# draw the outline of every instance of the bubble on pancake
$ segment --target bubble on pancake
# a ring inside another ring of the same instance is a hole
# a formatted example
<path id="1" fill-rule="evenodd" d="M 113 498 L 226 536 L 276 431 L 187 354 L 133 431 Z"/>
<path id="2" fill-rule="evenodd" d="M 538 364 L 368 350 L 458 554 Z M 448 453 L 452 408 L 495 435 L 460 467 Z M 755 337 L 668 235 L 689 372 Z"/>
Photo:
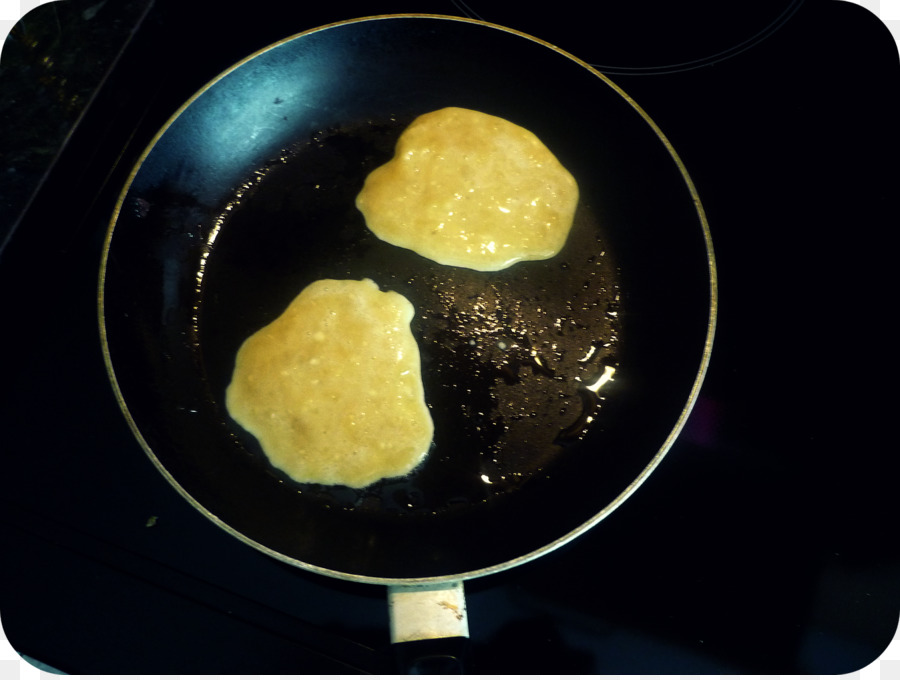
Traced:
<path id="1" fill-rule="evenodd" d="M 570 232 L 579 195 L 576 180 L 534 133 L 503 118 L 464 108 L 449 107 L 419 116 L 401 133 L 392 159 L 369 174 L 355 202 L 371 231 L 382 240 L 413 251 L 441 264 L 489 272 L 504 269 L 519 261 L 549 259 L 560 252 Z"/>
<path id="2" fill-rule="evenodd" d="M 408 299 L 395 292 L 381 292 L 372 280 L 325 280 L 316 281 L 303 290 L 277 319 L 248 338 L 238 350 L 233 377 L 226 393 L 226 407 L 236 422 L 256 437 L 272 464 L 296 481 L 363 488 L 382 478 L 402 476 L 414 470 L 426 455 L 433 437 L 433 423 L 424 397 L 419 349 L 409 326 L 415 311 Z"/>

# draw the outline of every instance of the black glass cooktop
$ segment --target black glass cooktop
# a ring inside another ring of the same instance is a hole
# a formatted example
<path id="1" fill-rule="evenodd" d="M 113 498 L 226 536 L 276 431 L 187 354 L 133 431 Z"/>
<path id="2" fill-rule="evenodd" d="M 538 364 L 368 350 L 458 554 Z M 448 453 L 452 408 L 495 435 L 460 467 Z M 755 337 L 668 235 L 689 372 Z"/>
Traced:
<path id="1" fill-rule="evenodd" d="M 572 3 L 554 3 L 551 15 L 489 2 L 303 4 L 259 2 L 255 6 L 135 0 L 112 6 L 70 0 L 33 11 L 14 29 L 3 51 L 3 200 L 0 288 L 3 292 L 2 452 L 3 466 L 1 612 L 5 633 L 17 651 L 76 674 L 392 673 L 384 587 L 328 579 L 287 566 L 247 547 L 200 516 L 166 483 L 133 439 L 108 385 L 97 328 L 97 277 L 103 238 L 119 190 L 140 153 L 165 120 L 197 89 L 231 64 L 274 41 L 327 22 L 377 13 L 423 11 L 480 18 L 538 35 L 596 66 L 633 97 L 670 138 L 699 189 L 716 248 L 720 291 L 717 337 L 706 381 L 687 427 L 655 473 L 623 506 L 583 537 L 532 563 L 467 583 L 471 638 L 467 670 L 472 673 L 675 674 L 838 674 L 858 670 L 878 657 L 895 634 L 900 603 L 894 439 L 890 430 L 894 362 L 890 359 L 893 253 L 887 242 L 897 226 L 900 70 L 894 39 L 874 14 L 843 2 L 730 3 L 727 15 L 713 3 L 662 3 L 641 13 L 601 4 L 588 15 Z"/>

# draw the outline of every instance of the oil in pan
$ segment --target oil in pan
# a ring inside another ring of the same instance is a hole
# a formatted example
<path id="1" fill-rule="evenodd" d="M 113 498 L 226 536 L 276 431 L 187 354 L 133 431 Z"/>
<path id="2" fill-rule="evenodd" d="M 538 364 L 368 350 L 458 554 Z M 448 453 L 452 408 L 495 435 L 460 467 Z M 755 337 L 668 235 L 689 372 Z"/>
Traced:
<path id="1" fill-rule="evenodd" d="M 368 230 L 353 201 L 369 172 L 392 157 L 395 141 L 412 117 L 394 117 L 323 131 L 272 160 L 239 187 L 216 221 L 198 265 L 194 325 L 196 353 L 212 400 L 220 408 L 222 425 L 234 432 L 235 441 L 271 473 L 313 502 L 354 511 L 407 515 L 437 514 L 475 503 L 496 501 L 552 468 L 554 461 L 598 423 L 598 410 L 613 381 L 622 334 L 618 274 L 595 206 L 580 204 L 566 245 L 556 257 L 543 261 L 520 262 L 498 273 L 443 266 L 379 240 Z M 269 465 L 256 440 L 230 420 L 224 406 L 224 393 L 231 376 L 238 347 L 249 335 L 273 320 L 306 285 L 320 278 L 373 279 L 382 289 L 401 292 L 417 308 L 412 328 L 420 347 L 426 398 L 435 423 L 435 438 L 426 461 L 407 477 L 383 480 L 364 489 L 296 483 Z"/>

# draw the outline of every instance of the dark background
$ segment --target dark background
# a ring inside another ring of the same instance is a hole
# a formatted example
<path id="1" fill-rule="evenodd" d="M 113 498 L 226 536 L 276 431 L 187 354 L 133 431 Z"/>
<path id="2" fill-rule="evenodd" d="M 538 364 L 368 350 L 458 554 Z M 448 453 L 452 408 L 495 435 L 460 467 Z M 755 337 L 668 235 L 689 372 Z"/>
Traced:
<path id="1" fill-rule="evenodd" d="M 147 141 L 183 101 L 226 67 L 265 45 L 321 23 L 377 13 L 418 11 L 475 16 L 533 33 L 596 65 L 642 105 L 670 139 L 692 175 L 708 216 L 718 259 L 720 298 L 717 337 L 707 378 L 688 427 L 655 473 L 626 504 L 585 536 L 535 562 L 467 584 L 471 636 L 468 669 L 471 673 L 740 674 L 837 674 L 855 671 L 876 659 L 896 633 L 899 609 L 895 438 L 892 431 L 896 385 L 893 293 L 900 148 L 900 66 L 894 39 L 874 14 L 843 2 L 674 3 L 629 10 L 596 2 L 591 11 L 558 1 L 538 12 L 489 2 L 242 4 L 133 0 L 107 4 L 68 0 L 40 7 L 18 23 L 3 48 L 0 75 L 0 281 L 4 359 L 0 382 L 3 476 L 0 529 L 5 552 L 0 575 L 0 617 L 15 649 L 69 673 L 162 674 L 392 672 L 384 588 L 322 578 L 281 564 L 241 544 L 200 516 L 162 479 L 131 436 L 106 380 L 96 323 L 96 287 L 102 240 L 118 192 Z"/>

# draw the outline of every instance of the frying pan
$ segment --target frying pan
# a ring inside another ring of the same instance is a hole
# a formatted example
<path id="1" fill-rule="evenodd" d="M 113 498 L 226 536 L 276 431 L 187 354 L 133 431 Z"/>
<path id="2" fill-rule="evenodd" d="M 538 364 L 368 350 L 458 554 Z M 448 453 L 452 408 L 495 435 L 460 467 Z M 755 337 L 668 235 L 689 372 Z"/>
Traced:
<path id="1" fill-rule="evenodd" d="M 209 83 L 176 112 L 143 153 L 120 196 L 105 242 L 99 289 L 100 328 L 106 363 L 120 406 L 141 445 L 167 480 L 200 512 L 235 537 L 279 560 L 328 576 L 389 586 L 392 605 L 404 610 L 408 593 L 432 594 L 458 626 L 452 632 L 422 633 L 394 621 L 394 640 L 466 634 L 462 582 L 538 558 L 591 528 L 624 501 L 657 466 L 682 427 L 698 392 L 711 352 L 716 306 L 715 266 L 709 230 L 693 184 L 675 151 L 653 121 L 617 86 L 576 58 L 534 37 L 484 22 L 432 15 L 390 15 L 337 23 L 291 37 L 251 55 Z M 407 477 L 382 481 L 362 490 L 293 482 L 269 465 L 255 440 L 231 420 L 223 403 L 240 342 L 276 317 L 307 284 L 321 278 L 370 279 L 409 298 L 417 310 L 411 328 L 419 343 L 427 401 L 435 422 L 435 440 L 425 462 Z M 380 241 L 369 232 L 353 201 L 369 171 L 388 160 L 401 130 L 419 114 L 457 105 L 504 117 L 536 133 L 578 180 L 581 197 L 571 235 L 559 256 L 490 273 L 446 267 Z"/>

